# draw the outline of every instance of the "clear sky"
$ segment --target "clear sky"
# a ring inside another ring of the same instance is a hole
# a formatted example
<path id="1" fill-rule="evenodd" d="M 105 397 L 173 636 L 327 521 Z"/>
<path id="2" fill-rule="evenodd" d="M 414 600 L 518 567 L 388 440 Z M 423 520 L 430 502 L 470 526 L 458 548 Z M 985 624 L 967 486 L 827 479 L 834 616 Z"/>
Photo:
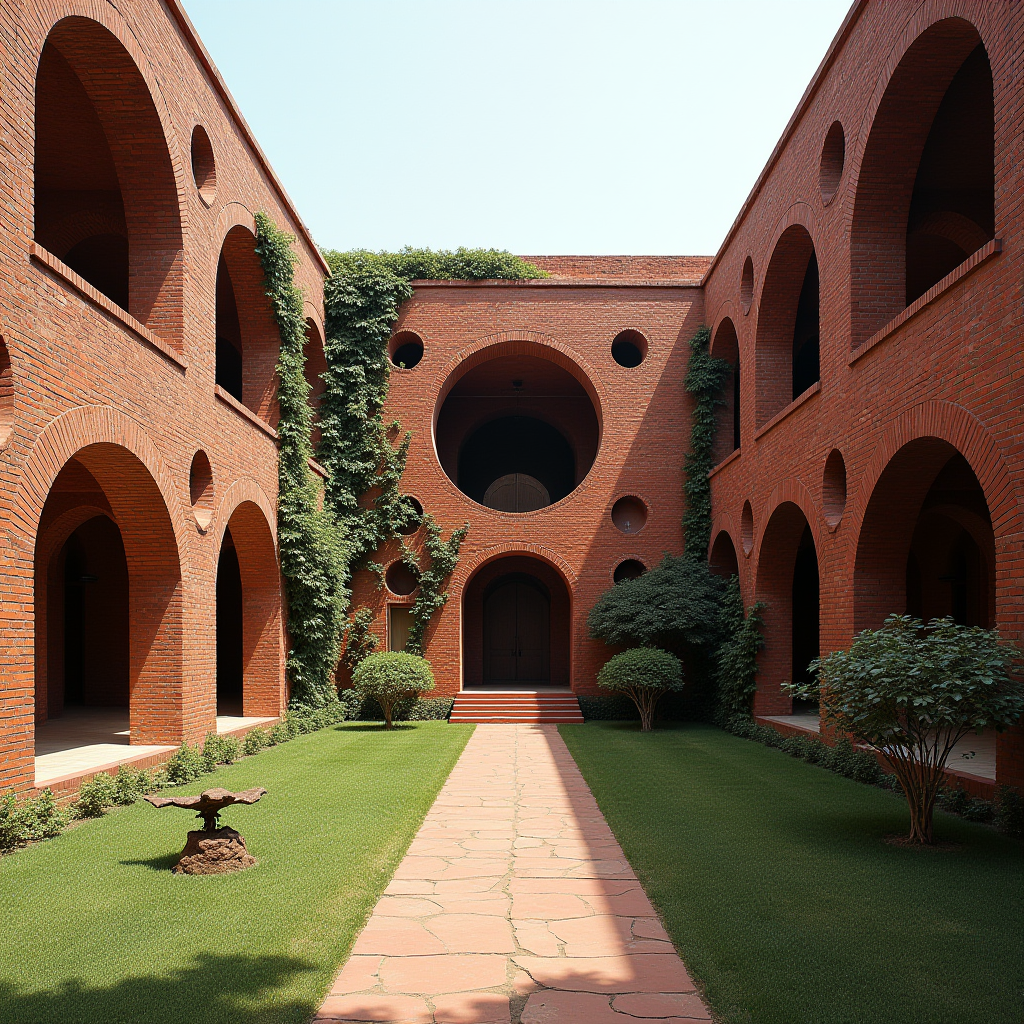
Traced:
<path id="1" fill-rule="evenodd" d="M 249 123 L 319 244 L 336 248 L 394 249 L 404 245 L 497 247 L 523 254 L 711 254 L 717 249 L 843 19 L 850 0 L 274 0 L 183 0 L 186 8 Z"/>

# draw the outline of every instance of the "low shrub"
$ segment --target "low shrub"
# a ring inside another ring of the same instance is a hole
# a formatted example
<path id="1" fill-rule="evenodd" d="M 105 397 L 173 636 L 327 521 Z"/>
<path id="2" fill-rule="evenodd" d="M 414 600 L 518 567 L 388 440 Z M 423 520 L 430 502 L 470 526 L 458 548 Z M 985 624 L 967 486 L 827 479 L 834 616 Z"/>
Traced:
<path id="1" fill-rule="evenodd" d="M 970 821 L 985 823 L 991 822 L 995 815 L 995 808 L 992 802 L 981 798 L 971 796 L 960 785 L 945 786 L 939 795 L 938 800 L 941 807 L 948 812 L 956 814 Z"/>
<path id="2" fill-rule="evenodd" d="M 114 804 L 121 806 L 129 805 L 156 788 L 151 773 L 145 770 L 137 771 L 128 765 L 121 765 L 114 779 Z"/>
<path id="3" fill-rule="evenodd" d="M 202 750 L 202 756 L 207 766 L 206 771 L 213 771 L 218 764 L 231 764 L 240 756 L 241 746 L 238 739 L 232 736 L 224 736 L 212 732 L 207 734 Z"/>
<path id="4" fill-rule="evenodd" d="M 292 737 L 287 724 L 284 722 L 277 722 L 270 730 L 268 736 L 268 741 L 269 745 L 273 745 L 288 742 Z"/>
<path id="5" fill-rule="evenodd" d="M 178 785 L 190 783 L 194 781 L 209 770 L 207 761 L 199 747 L 193 747 L 186 743 L 182 744 L 163 766 L 162 773 L 163 781 L 168 785 Z"/>
<path id="6" fill-rule="evenodd" d="M 114 805 L 117 801 L 117 788 L 114 780 L 108 773 L 102 772 L 80 785 L 77 799 L 72 806 L 72 814 L 77 818 L 100 817 L 106 809 Z"/>
<path id="7" fill-rule="evenodd" d="M 367 656 L 357 667 L 352 676 L 352 690 L 363 699 L 375 699 L 382 709 L 385 729 L 392 729 L 393 711 L 398 703 L 433 689 L 435 684 L 429 663 L 422 657 L 404 652 L 381 652 Z"/>
<path id="8" fill-rule="evenodd" d="M 0 797 L 0 851 L 10 851 L 27 842 L 51 838 L 61 833 L 68 826 L 71 816 L 69 811 L 59 809 L 50 789 L 45 789 L 38 798 L 19 803 L 13 792 Z"/>
<path id="9" fill-rule="evenodd" d="M 242 753 L 248 757 L 257 753 L 268 745 L 268 735 L 264 730 L 256 728 L 249 731 L 246 735 L 242 744 Z"/>
<path id="10" fill-rule="evenodd" d="M 1024 838 L 1024 796 L 1019 792 L 1007 786 L 1000 786 L 996 795 L 994 822 L 999 831 L 1006 835 L 1016 838 Z"/>
<path id="11" fill-rule="evenodd" d="M 642 732 L 651 731 L 655 708 L 660 698 L 666 693 L 683 690 L 683 665 L 676 656 L 662 650 L 642 647 L 625 651 L 612 657 L 600 670 L 597 676 L 597 682 L 600 687 L 623 695 L 635 704 L 640 716 Z"/>

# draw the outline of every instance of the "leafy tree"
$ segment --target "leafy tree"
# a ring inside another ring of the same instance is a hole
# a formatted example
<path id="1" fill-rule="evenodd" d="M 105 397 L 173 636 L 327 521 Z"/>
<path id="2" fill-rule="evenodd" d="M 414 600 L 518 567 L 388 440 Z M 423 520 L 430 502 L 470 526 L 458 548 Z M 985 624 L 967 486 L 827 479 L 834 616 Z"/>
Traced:
<path id="1" fill-rule="evenodd" d="M 944 767 L 954 745 L 973 731 L 1000 730 L 1018 723 L 1024 713 L 1024 686 L 1012 675 L 1019 666 L 1017 647 L 1001 640 L 997 631 L 958 625 L 951 618 L 933 619 L 926 625 L 914 617 L 891 615 L 879 630 L 863 630 L 847 651 L 836 651 L 810 665 L 820 674 L 823 717 L 827 723 L 880 752 L 898 778 L 908 802 L 911 816 L 910 842 L 925 844 L 933 843 L 933 809 L 944 782 Z M 818 685 L 813 683 L 789 687 L 795 695 L 812 699 L 818 696 Z"/>
<path id="2" fill-rule="evenodd" d="M 657 647 L 677 653 L 694 648 L 708 648 L 720 639 L 720 607 L 724 586 L 723 581 L 712 573 L 707 563 L 687 556 L 674 557 L 667 555 L 659 565 L 636 579 L 622 581 L 601 595 L 588 617 L 589 635 L 613 645 L 633 647 Z"/>
<path id="3" fill-rule="evenodd" d="M 385 729 L 391 730 L 393 709 L 399 701 L 433 689 L 435 684 L 429 663 L 420 656 L 404 652 L 379 652 L 367 656 L 359 663 L 352 677 L 353 688 L 361 699 L 373 698 L 379 703 L 384 713 Z"/>
<path id="4" fill-rule="evenodd" d="M 680 660 L 675 656 L 665 651 L 652 648 L 635 648 L 616 655 L 601 668 L 596 680 L 600 687 L 627 696 L 636 706 L 640 714 L 642 732 L 651 732 L 655 708 L 660 698 L 669 691 L 679 691 L 683 689 L 683 669 Z"/>

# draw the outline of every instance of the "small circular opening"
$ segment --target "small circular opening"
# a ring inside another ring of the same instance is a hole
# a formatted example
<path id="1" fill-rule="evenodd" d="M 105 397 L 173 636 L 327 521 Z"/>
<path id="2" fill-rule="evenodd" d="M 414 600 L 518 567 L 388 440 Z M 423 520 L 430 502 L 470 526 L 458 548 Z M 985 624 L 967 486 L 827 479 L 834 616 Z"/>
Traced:
<path id="1" fill-rule="evenodd" d="M 419 582 L 411 567 L 404 562 L 398 561 L 391 564 L 385 573 L 385 582 L 389 591 L 397 596 L 407 596 L 412 594 L 417 587 Z"/>
<path id="2" fill-rule="evenodd" d="M 741 515 L 741 539 L 744 555 L 749 556 L 753 548 L 754 540 L 754 526 L 752 510 L 750 502 L 747 500 L 744 504 Z"/>
<path id="3" fill-rule="evenodd" d="M 633 368 L 641 364 L 647 355 L 647 341 L 643 334 L 636 330 L 628 329 L 619 333 L 612 342 L 611 351 L 613 358 L 618 365 L 627 368 Z"/>
<path id="4" fill-rule="evenodd" d="M 194 180 L 201 197 L 208 206 L 212 203 L 216 192 L 216 169 L 212 144 L 206 130 L 200 125 L 196 125 L 192 133 L 191 154 L 191 161 Z"/>
<path id="5" fill-rule="evenodd" d="M 826 461 L 823 476 L 823 502 L 825 519 L 831 529 L 837 527 L 845 511 L 847 499 L 847 483 L 845 462 L 839 449 L 834 449 L 829 455 Z"/>
<path id="6" fill-rule="evenodd" d="M 740 299 L 742 308 L 745 315 L 748 314 L 752 303 L 754 284 L 754 273 L 752 260 L 749 255 L 744 262 L 741 275 L 740 290 Z"/>
<path id="7" fill-rule="evenodd" d="M 843 172 L 845 159 L 845 136 L 843 126 L 839 121 L 835 121 L 827 132 L 821 155 L 819 171 L 819 181 L 822 198 L 825 204 L 830 203 L 837 193 Z"/>
<path id="8" fill-rule="evenodd" d="M 422 522 L 424 511 L 421 503 L 416 497 L 405 495 L 406 500 L 413 510 L 415 517 L 407 521 L 404 525 L 399 528 L 398 532 L 403 535 L 411 535 L 417 531 Z"/>
<path id="9" fill-rule="evenodd" d="M 635 534 L 640 532 L 646 524 L 648 513 L 647 507 L 642 500 L 634 496 L 627 496 L 617 500 L 613 506 L 611 516 L 613 523 L 619 531 L 625 534 Z"/>
<path id="10" fill-rule="evenodd" d="M 211 464 L 204 450 L 198 450 L 193 457 L 190 470 L 190 499 L 193 507 L 212 508 L 213 500 L 213 477 Z"/>
<path id="11" fill-rule="evenodd" d="M 634 559 L 626 559 L 617 565 L 613 573 L 613 581 L 617 584 L 624 581 L 636 579 L 641 576 L 647 571 L 647 567 L 640 560 Z"/>
<path id="12" fill-rule="evenodd" d="M 423 356 L 424 350 L 423 340 L 414 332 L 410 331 L 401 331 L 394 335 L 389 341 L 389 357 L 393 365 L 398 368 L 411 369 L 418 365 Z"/>
<path id="13" fill-rule="evenodd" d="M 0 336 L 0 449 L 7 445 L 12 431 L 14 419 L 14 397 L 13 374 L 9 353 L 4 339 Z"/>

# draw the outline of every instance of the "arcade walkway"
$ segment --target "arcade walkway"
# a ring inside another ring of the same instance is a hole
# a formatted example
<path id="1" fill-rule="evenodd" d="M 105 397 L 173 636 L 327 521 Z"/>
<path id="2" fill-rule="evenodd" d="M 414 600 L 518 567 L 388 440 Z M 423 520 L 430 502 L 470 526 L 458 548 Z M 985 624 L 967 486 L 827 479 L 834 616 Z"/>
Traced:
<path id="1" fill-rule="evenodd" d="M 711 1018 L 555 727 L 516 725 L 479 725 L 368 922 L 317 1017 L 316 1021 L 432 1022 L 436 1024 L 546 1024 L 594 1024 L 650 1019 L 670 1024 Z"/>

